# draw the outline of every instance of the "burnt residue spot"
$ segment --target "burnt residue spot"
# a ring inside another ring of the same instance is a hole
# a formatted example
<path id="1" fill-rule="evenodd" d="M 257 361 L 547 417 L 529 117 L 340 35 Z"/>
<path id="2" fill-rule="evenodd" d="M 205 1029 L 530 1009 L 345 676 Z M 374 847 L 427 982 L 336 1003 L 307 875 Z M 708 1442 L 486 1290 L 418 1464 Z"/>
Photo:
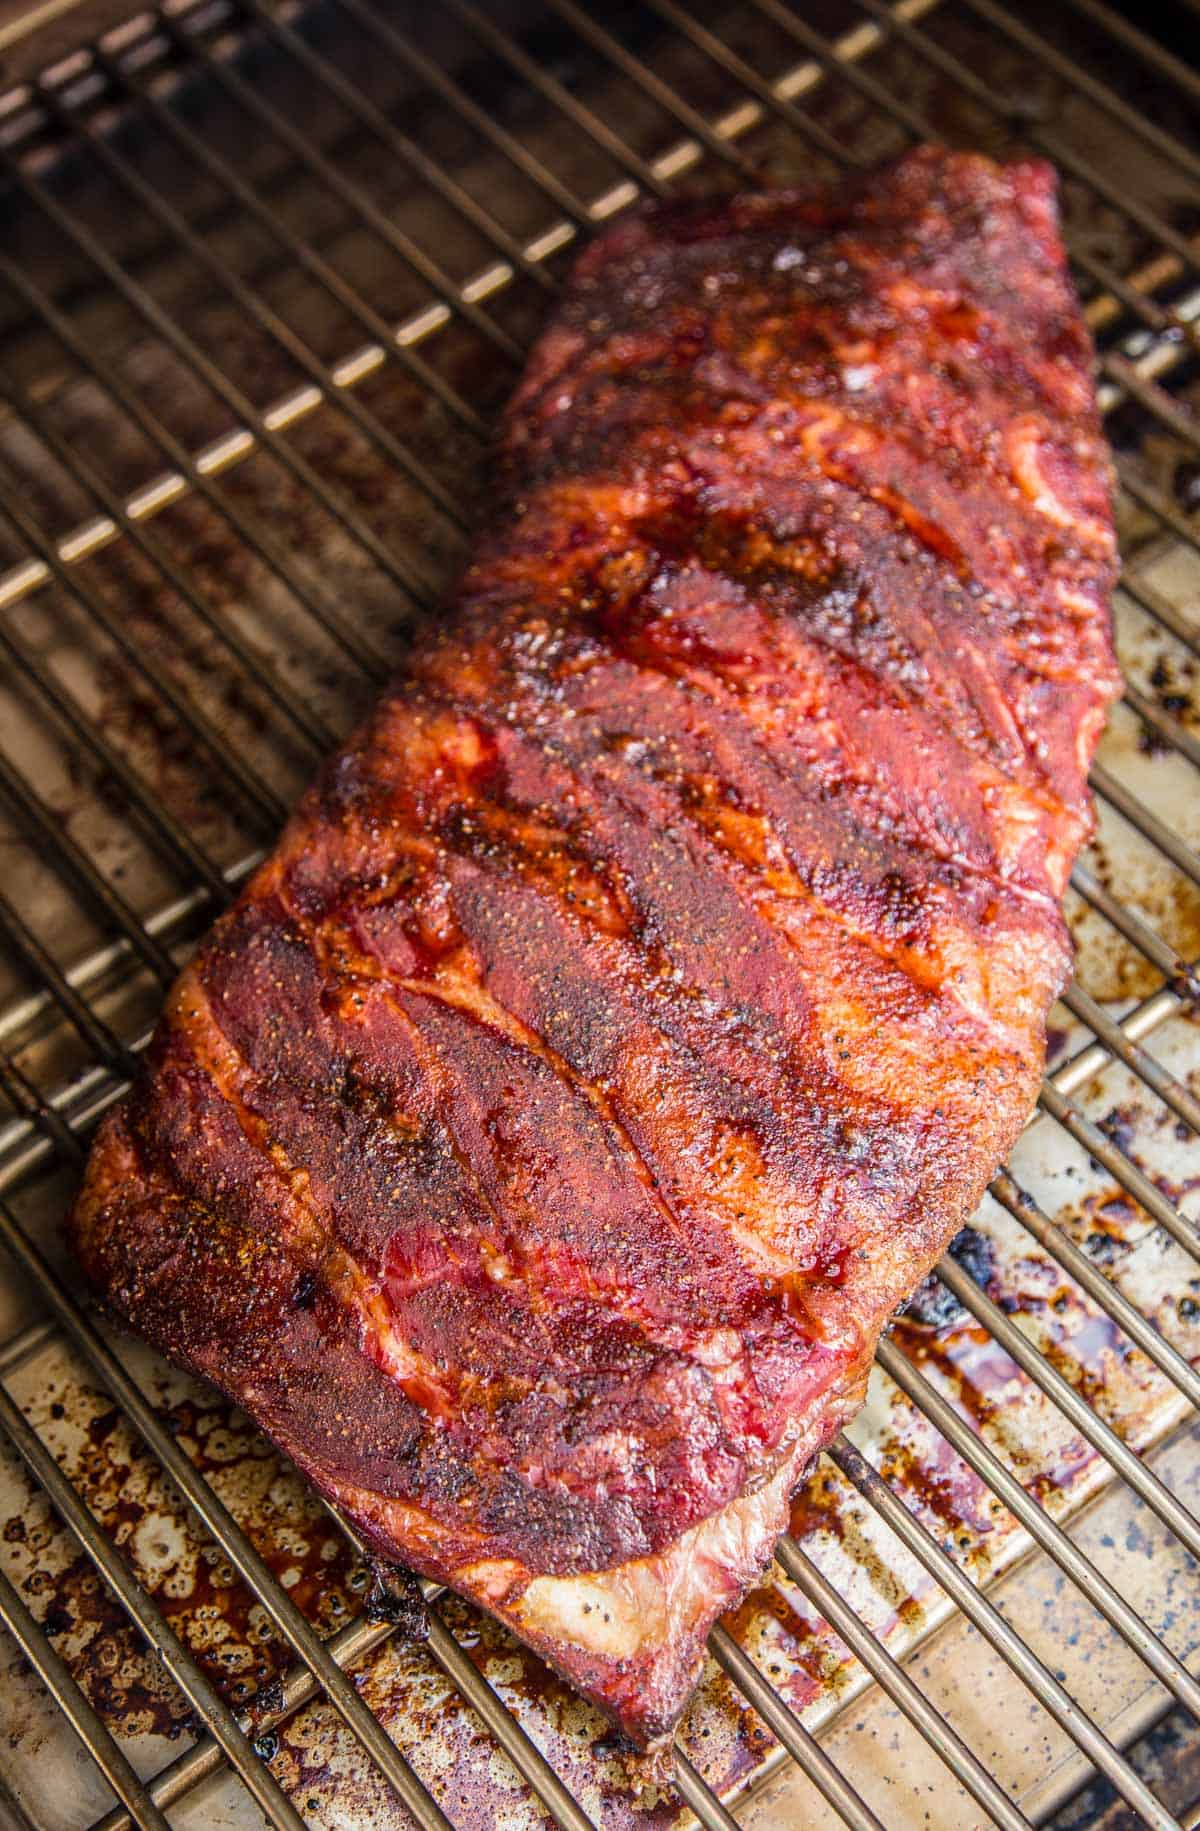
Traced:
<path id="1" fill-rule="evenodd" d="M 416 1580 L 407 1572 L 396 1566 L 379 1564 L 373 1567 L 371 1588 L 364 1601 L 363 1612 L 368 1620 L 375 1623 L 385 1622 L 396 1626 L 405 1638 L 422 1640 L 427 1637 L 428 1623 L 424 1600 Z"/>
<path id="2" fill-rule="evenodd" d="M 251 1712 L 254 1718 L 261 1720 L 267 1717 L 282 1714 L 285 1708 L 285 1695 L 282 1681 L 277 1678 L 261 1686 L 256 1693 L 251 1703 Z"/>
<path id="3" fill-rule="evenodd" d="M 826 1466 L 819 1463 L 812 1467 L 793 1498 L 789 1520 L 789 1530 L 793 1536 L 802 1539 L 816 1532 L 823 1532 L 842 1542 L 845 1535 L 846 1523 L 844 1509 L 845 1487 L 832 1477 Z"/>
<path id="4" fill-rule="evenodd" d="M 612 1729 L 595 1739 L 592 1745 L 593 1752 L 597 1760 L 602 1761 L 615 1758 L 622 1758 L 631 1752 L 633 1745 L 617 1729 Z"/>
<path id="5" fill-rule="evenodd" d="M 255 1752 L 262 1761 L 267 1762 L 271 1761 L 279 1751 L 279 1736 L 275 1730 L 267 1730 L 254 1739 L 253 1745 Z"/>
<path id="6" fill-rule="evenodd" d="M 302 1310 L 310 1310 L 314 1304 L 318 1286 L 318 1280 L 312 1271 L 305 1271 L 300 1274 L 293 1291 L 292 1301 L 295 1308 Z"/>
<path id="7" fill-rule="evenodd" d="M 1069 1031 L 1061 1027 L 1048 1024 L 1046 1030 L 1047 1067 L 1052 1067 L 1065 1056 L 1069 1038 Z"/>
<path id="8" fill-rule="evenodd" d="M 1176 500 L 1185 513 L 1191 513 L 1200 509 L 1200 461 L 1193 458 L 1181 459 L 1176 465 L 1173 476 L 1173 487 Z"/>
<path id="9" fill-rule="evenodd" d="M 921 1283 L 906 1304 L 901 1307 L 897 1317 L 905 1323 L 939 1331 L 956 1323 L 962 1315 L 962 1306 L 935 1273 L 930 1273 Z"/>
<path id="10" fill-rule="evenodd" d="M 1118 1189 L 1088 1197 L 1084 1204 L 1084 1210 L 1091 1218 L 1096 1230 L 1107 1234 L 1119 1241 L 1126 1238 L 1131 1228 L 1137 1228 L 1140 1223 L 1139 1210 L 1130 1198 Z"/>
<path id="11" fill-rule="evenodd" d="M 119 1413 L 114 1407 L 98 1413 L 88 1422 L 87 1431 L 90 1441 L 97 1446 L 104 1444 L 111 1435 L 119 1420 Z"/>
<path id="12" fill-rule="evenodd" d="M 939 1332 L 959 1325 L 966 1316 L 962 1306 L 935 1273 L 930 1273 L 898 1314 L 904 1322 Z M 949 1248 L 951 1256 L 985 1291 L 988 1287 L 994 1274 L 994 1245 L 990 1239 L 971 1226 L 966 1226 L 956 1235 Z"/>
<path id="13" fill-rule="evenodd" d="M 1181 959 L 1176 962 L 1175 970 L 1168 983 L 1168 988 L 1186 1004 L 1200 1004 L 1200 973 L 1192 963 Z"/>
<path id="14" fill-rule="evenodd" d="M 952 1257 L 982 1289 L 987 1289 L 993 1278 L 995 1267 L 995 1247 L 991 1239 L 971 1226 L 965 1226 L 956 1236 L 949 1249 Z"/>
<path id="15" fill-rule="evenodd" d="M 42 1620 L 43 1631 L 49 1637 L 54 1637 L 68 1632 L 74 1624 L 72 1615 L 62 1602 L 54 1601 L 49 1606 Z"/>
<path id="16" fill-rule="evenodd" d="M 1195 665 L 1189 657 L 1180 664 L 1161 654 L 1155 662 L 1148 676 L 1150 686 L 1159 705 L 1166 713 L 1177 719 L 1185 716 L 1194 709 L 1195 677 Z"/>
<path id="17" fill-rule="evenodd" d="M 1121 1152 L 1130 1157 L 1137 1137 L 1137 1124 L 1142 1112 L 1136 1105 L 1112 1107 L 1099 1122 L 1099 1128 Z"/>

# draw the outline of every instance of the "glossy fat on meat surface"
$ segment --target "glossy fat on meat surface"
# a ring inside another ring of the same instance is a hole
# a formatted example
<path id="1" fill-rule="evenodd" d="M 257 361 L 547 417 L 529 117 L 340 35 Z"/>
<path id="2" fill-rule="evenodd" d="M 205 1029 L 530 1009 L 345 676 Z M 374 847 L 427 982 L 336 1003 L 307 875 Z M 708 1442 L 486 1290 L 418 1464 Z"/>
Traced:
<path id="1" fill-rule="evenodd" d="M 832 196 L 759 195 L 654 208 L 621 222 L 586 252 L 508 413 L 496 476 L 504 505 L 451 603 L 348 747 L 325 767 L 267 861 L 180 978 L 131 1097 L 104 1122 L 72 1223 L 79 1259 L 110 1305 L 161 1349 L 226 1389 L 385 1555 L 454 1586 L 500 1616 L 644 1746 L 668 1735 L 697 1678 L 709 1625 L 765 1567 L 803 1467 L 859 1405 L 877 1334 L 967 1218 L 1032 1105 L 1043 1063 L 1045 1014 L 1070 970 L 1059 898 L 1089 821 L 1086 768 L 1117 683 L 1107 614 L 1116 558 L 1090 351 L 1064 267 L 1050 170 L 926 148 Z"/>

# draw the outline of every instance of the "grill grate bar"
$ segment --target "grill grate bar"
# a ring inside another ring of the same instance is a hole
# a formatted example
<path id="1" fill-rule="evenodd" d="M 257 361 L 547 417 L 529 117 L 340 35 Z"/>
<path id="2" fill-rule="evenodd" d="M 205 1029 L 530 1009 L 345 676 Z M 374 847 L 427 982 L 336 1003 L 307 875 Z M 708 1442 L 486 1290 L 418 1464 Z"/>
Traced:
<path id="1" fill-rule="evenodd" d="M 1188 1126 L 1200 1136 L 1200 1103 L 1185 1086 L 1167 1071 L 1121 1029 L 1083 988 L 1075 983 L 1064 992 L 1062 1001 L 1110 1052 L 1123 1062 Z"/>
<path id="2" fill-rule="evenodd" d="M 1094 1564 L 1009 1471 L 980 1435 L 971 1429 L 920 1370 L 886 1338 L 880 1342 L 876 1358 L 881 1367 L 1024 1526 L 1039 1545 L 1192 1715 L 1200 1721 L 1200 1681 L 1172 1654 Z"/>
<path id="3" fill-rule="evenodd" d="M 428 603 L 428 588 L 408 577 L 407 570 L 339 492 L 327 484 L 308 461 L 270 424 L 270 416 L 258 412 L 250 401 L 137 280 L 133 279 L 95 236 L 38 179 L 21 167 L 7 152 L 0 150 L 0 159 L 12 179 L 85 257 L 98 269 L 137 315 L 169 346 L 191 372 L 243 422 L 251 428 L 253 436 L 388 576 L 419 603 Z M 119 177 L 128 164 L 109 149 L 105 162 Z M 96 150 L 107 146 L 100 136 L 93 136 Z M 137 195 L 142 182 L 131 175 L 137 181 L 128 187 Z M 71 117 L 64 109 L 60 117 L 70 124 Z M 155 194 L 142 187 L 146 201 Z"/>
<path id="4" fill-rule="evenodd" d="M 1092 789 L 1196 885 L 1200 886 L 1200 857 L 1117 779 L 1104 764 L 1095 763 L 1089 778 Z"/>
<path id="5" fill-rule="evenodd" d="M 546 198 L 580 226 L 588 222 L 590 214 L 588 207 L 545 163 L 503 128 L 443 69 L 361 0 L 338 0 L 342 8 L 392 53 L 403 65 L 450 104 L 451 108 L 492 144 L 513 167 L 531 180 Z M 589 135 L 599 134 L 607 151 L 618 162 L 639 174 L 643 165 L 619 137 L 609 131 L 599 119 L 547 77 L 548 88 L 541 93 L 561 95 L 573 121 Z M 652 186 L 658 182 L 646 167 L 644 182 Z M 530 71 L 542 75 L 539 66 L 530 62 Z M 503 35 L 498 34 L 505 47 L 511 42 Z M 525 248 L 526 259 L 535 259 Z M 467 8 L 457 9 L 465 16 Z"/>
<path id="6" fill-rule="evenodd" d="M 936 1266 L 938 1278 L 989 1333 L 1019 1367 L 1166 1526 L 1194 1558 L 1200 1560 L 1200 1523 L 1078 1392 L 969 1275 L 946 1254 Z"/>
<path id="7" fill-rule="evenodd" d="M 563 1831 L 592 1831 L 592 1821 L 587 1817 L 515 1716 L 503 1703 L 448 1629 L 435 1606 L 427 1610 L 428 1648 L 431 1656 L 473 1710 Z"/>
<path id="8" fill-rule="evenodd" d="M 107 136 L 65 106 L 51 90 L 44 90 L 49 111 L 67 131 L 74 131 L 119 181 L 200 265 L 206 268 L 237 303 L 308 376 L 310 380 L 381 454 L 415 485 L 459 528 L 464 526 L 462 510 L 426 465 L 409 451 L 351 391 L 340 388 L 329 371 L 277 313 L 233 270 L 137 170 L 132 162 L 115 152 Z M 343 507 L 330 510 L 379 565 L 420 601 L 429 589 L 397 561 L 361 519 Z M 97 66 L 121 82 L 120 68 L 101 52 L 96 54 Z M 130 93 L 138 93 L 135 84 L 129 84 Z"/>
<path id="9" fill-rule="evenodd" d="M 326 57 L 316 51 L 291 27 L 258 0 L 240 0 L 243 7 L 268 37 L 286 46 L 291 56 L 331 93 L 395 155 L 498 249 L 513 267 L 551 297 L 559 292 L 559 285 L 543 264 L 531 258 L 519 241 L 508 233 L 498 219 L 445 173 L 365 97 L 357 91 Z M 453 298 L 457 308 L 462 292 L 450 282 L 443 296 Z M 496 327 L 485 316 L 489 337 Z"/>
<path id="10" fill-rule="evenodd" d="M 1175 982 L 1185 996 L 1196 997 L 1200 992 L 1189 964 L 1172 948 L 1135 912 L 1124 905 L 1105 888 L 1085 865 L 1077 863 L 1070 878 L 1071 888 L 1092 907 L 1170 982 Z"/>
<path id="11" fill-rule="evenodd" d="M 121 787 L 139 821 L 154 835 L 162 852 L 186 873 L 196 876 L 208 896 L 220 891 L 220 877 L 210 859 L 112 746 L 38 657 L 32 647 L 12 629 L 0 628 L 0 650 L 16 672 L 29 680 L 63 732 Z"/>
<path id="12" fill-rule="evenodd" d="M 0 1383 L 0 1431 L 7 1438 L 137 1628 L 155 1650 L 169 1674 L 203 1720 L 270 1823 L 283 1831 L 303 1831 L 303 1821 L 271 1772 L 258 1759 L 231 1712 L 185 1650 L 147 1593 L 141 1588 L 9 1394 Z"/>
<path id="13" fill-rule="evenodd" d="M 1176 751 L 1187 758 L 1195 767 L 1200 768 L 1200 741 L 1177 720 L 1146 697 L 1137 687 L 1127 681 L 1124 690 L 1124 702 L 1134 711 L 1145 726 L 1162 738 Z"/>
<path id="14" fill-rule="evenodd" d="M 58 1113 L 43 1102 L 36 1087 L 4 1052 L 0 1052 L 0 1085 L 16 1111 L 25 1115 L 33 1124 L 41 1127 L 51 1144 L 66 1164 L 78 1166 L 83 1158 L 82 1146 Z"/>
<path id="15" fill-rule="evenodd" d="M 1200 80 L 1194 70 L 1160 46 L 1101 0 L 1067 0 L 1073 8 L 1101 26 L 1105 33 L 1128 47 L 1143 61 L 1195 100 L 1200 101 Z M 1194 0 L 1185 0 L 1185 4 L 1192 4 Z"/>
<path id="16" fill-rule="evenodd" d="M 789 99 L 779 96 L 769 82 L 673 0 L 645 0 L 653 11 L 670 24 L 743 88 L 760 99 L 771 113 L 823 152 L 838 165 L 863 168 L 868 161 L 846 147 L 821 125 L 804 114 Z"/>
<path id="17" fill-rule="evenodd" d="M 143 72 L 134 72 L 101 48 L 96 51 L 97 62 L 117 84 L 124 83 L 169 134 L 262 225 L 375 340 L 382 359 L 392 360 L 446 407 L 462 427 L 480 439 L 487 430 L 478 415 L 412 348 L 395 337 L 392 326 L 354 289 L 322 255 L 292 229 L 209 143 L 153 93 Z M 180 53 L 193 59 L 222 85 L 245 112 L 252 112 L 253 89 L 196 35 L 187 35 L 177 22 L 164 15 L 164 28 Z M 334 378 L 338 398 L 348 395 L 349 388 Z M 361 358 L 358 367 L 367 372 Z"/>
<path id="18" fill-rule="evenodd" d="M 716 1629 L 710 1650 L 831 1804 L 853 1831 L 882 1831 L 879 1821 L 844 1779 L 839 1770 L 723 1628 Z M 150 1785 L 151 1798 L 160 1806 L 171 1805 L 221 1766 L 221 1751 L 211 1737 L 204 1737 L 156 1775 Z M 340 1665 L 350 1666 L 380 1645 L 396 1631 L 393 1625 L 372 1623 L 362 1616 L 333 1635 L 327 1644 Z M 306 1667 L 296 1666 L 283 1681 L 281 1708 L 258 1714 L 255 1727 L 260 1731 L 275 1727 L 317 1694 L 317 1687 Z M 118 1808 L 97 1821 L 92 1831 L 129 1831 L 131 1816 Z M 587 1819 L 559 1821 L 587 1825 Z M 514 1721 L 501 1706 L 505 1723 Z M 431 1609 L 430 1622 L 439 1621 Z M 563 1788 L 564 1800 L 574 1804 Z M 549 1770 L 556 1787 L 562 1786 Z"/>
<path id="19" fill-rule="evenodd" d="M 842 1433 L 826 1453 L 927 1571 L 1072 1739 L 1140 1817 L 1157 1831 L 1180 1831 L 1177 1821 L 1156 1799 L 1135 1771 L 986 1597 L 973 1584 L 852 1443 Z"/>
<path id="20" fill-rule="evenodd" d="M 480 41 L 487 45 L 517 73 L 632 177 L 636 184 L 650 195 L 661 197 L 667 195 L 667 187 L 652 165 L 640 158 L 607 124 L 521 49 L 519 45 L 468 0 L 448 0 L 452 11 Z M 357 18 L 370 21 L 372 29 L 385 36 L 385 26 L 376 9 L 360 0 L 342 0 Z M 386 28 L 386 42 L 395 48 L 406 43 L 390 26 Z M 584 224 L 597 214 L 597 206 L 585 207 L 577 220 Z"/>
<path id="21" fill-rule="evenodd" d="M 153 564 L 165 582 L 177 593 L 250 678 L 254 680 L 313 750 L 328 748 L 334 735 L 293 695 L 276 674 L 239 636 L 234 628 L 213 613 L 201 589 L 153 531 L 132 517 L 116 492 L 108 486 L 101 475 L 57 431 L 31 397 L 0 370 L 0 397 L 15 415 L 29 425 L 65 471 L 89 493 L 139 551 Z"/>
<path id="22" fill-rule="evenodd" d="M 489 435 L 485 421 L 444 378 L 420 356 L 410 326 L 392 327 L 313 250 L 309 249 L 240 179 L 228 162 L 218 159 L 197 135 L 188 134 L 197 158 L 204 148 L 214 170 L 220 167 L 222 180 L 237 197 L 245 190 L 255 200 L 249 207 L 301 259 L 360 321 L 376 341 L 337 365 L 335 376 L 339 389 L 351 388 L 377 365 L 375 360 L 394 359 L 449 411 L 459 425 L 481 441 Z M 184 57 L 197 61 L 207 75 L 215 79 L 246 113 L 260 119 L 273 131 L 273 116 L 258 110 L 259 97 L 251 85 L 204 40 L 199 29 L 188 31 L 184 23 L 164 13 L 163 25 L 173 46 Z M 160 114 L 180 126 L 178 116 L 159 102 Z M 532 261 L 529 249 L 524 249 L 525 258 Z M 142 84 L 142 96 L 149 93 Z"/>
<path id="23" fill-rule="evenodd" d="M 29 925 L 14 907 L 5 893 L 0 889 L 0 927 L 25 966 L 45 984 L 62 1014 L 98 1060 L 121 1077 L 131 1074 L 137 1065 L 133 1053 L 74 990 L 65 979 L 53 958 Z"/>
<path id="24" fill-rule="evenodd" d="M 1050 1081 L 1045 1081 L 1039 1096 L 1039 1104 L 1049 1114 L 1108 1171 L 1158 1225 L 1162 1226 L 1189 1256 L 1200 1261 L 1200 1232 L 1136 1165 Z"/>
<path id="25" fill-rule="evenodd" d="M 119 1799 L 145 1831 L 169 1831 L 168 1824 L 118 1745 L 6 1575 L 0 1571 L 0 1622 L 7 1629 Z"/>
<path id="26" fill-rule="evenodd" d="M 1144 999 L 1123 1017 L 1120 1024 L 1127 1036 L 1141 1038 L 1150 1035 L 1158 1026 L 1193 1001 L 1191 992 L 1182 997 L 1177 991 L 1164 988 Z M 1113 1058 L 1100 1042 L 1093 1042 L 1085 1045 L 1052 1072 L 1049 1079 L 1059 1091 L 1073 1093 Z M 1194 965 L 1187 969 L 1187 981 L 1190 986 L 1197 969 Z"/>
<path id="27" fill-rule="evenodd" d="M 1122 589 L 1152 618 L 1195 656 L 1200 659 L 1200 628 L 1151 586 L 1140 580 L 1133 580 L 1127 573 L 1121 578 Z"/>
<path id="28" fill-rule="evenodd" d="M 1158 339 L 1169 338 L 1193 350 L 1200 347 L 1200 329 L 1196 325 L 1192 299 L 1177 305 L 1161 303 L 1133 280 L 1125 280 L 1108 264 L 1095 255 L 1075 237 L 1071 241 L 1071 258 L 1074 264 L 1103 290 L 1084 308 L 1084 316 L 1095 331 L 1105 330 L 1111 309 L 1121 305 Z M 1154 346 L 1153 361 L 1161 368 L 1173 367 L 1184 349 L 1168 355 L 1168 348 L 1160 342 Z M 1170 262 L 1170 278 L 1178 277 L 1180 263 L 1170 254 L 1161 259 Z M 1157 281 L 1160 286 L 1165 283 L 1165 278 Z"/>
<path id="29" fill-rule="evenodd" d="M 1142 508 L 1153 517 L 1163 532 L 1172 534 L 1193 553 L 1200 557 L 1200 533 L 1174 506 L 1153 483 L 1142 477 L 1131 463 L 1118 452 L 1116 459 L 1117 475 L 1123 490 Z"/>
<path id="30" fill-rule="evenodd" d="M 695 110 L 641 60 L 626 50 L 619 41 L 572 0 L 548 0 L 552 10 L 567 22 L 572 30 L 654 102 L 716 159 L 750 181 L 755 177 L 753 164 L 734 143 L 734 136 L 720 131 Z"/>
<path id="31" fill-rule="evenodd" d="M 965 0 L 968 9 L 984 19 L 1010 41 L 1031 52 L 1041 66 L 1051 69 L 1077 93 L 1085 96 L 1144 143 L 1160 153 L 1179 169 L 1195 178 L 1200 178 L 1200 155 L 1136 108 L 1127 103 L 1107 84 L 1091 76 L 1073 59 L 1058 50 L 1041 34 L 1018 19 L 998 0 Z M 1200 84 L 1193 93 L 1200 99 Z"/>
<path id="32" fill-rule="evenodd" d="M 820 1613 L 972 1797 L 986 1811 L 991 1822 L 1013 1831 L 1027 1831 L 1029 1822 L 1006 1795 L 989 1772 L 928 1700 L 886 1648 L 879 1644 L 837 1590 L 789 1534 L 777 1547 L 776 1559 L 791 1581 Z"/>
<path id="33" fill-rule="evenodd" d="M 80 340 L 70 322 L 10 259 L 0 251 L 0 274 L 31 311 L 45 323 L 72 357 L 125 412 L 174 468 L 125 501 L 125 512 L 139 522 L 162 509 L 189 489 L 195 489 L 242 541 L 263 563 L 357 668 L 381 679 L 387 666 L 319 593 L 307 584 L 290 557 L 256 519 L 245 514 L 213 480 L 218 471 L 246 456 L 253 445 L 252 434 L 232 434 L 200 454 L 192 455 L 128 385 L 116 369 Z M 51 577 L 50 569 L 35 561 L 8 573 L 0 584 L 0 608 L 4 608 Z M 62 559 L 66 544 L 79 559 L 105 544 L 110 536 L 102 531 L 87 542 L 79 529 L 57 548 Z"/>
<path id="34" fill-rule="evenodd" d="M 275 106 L 254 95 L 253 112 L 285 146 L 385 242 L 388 247 L 439 297 L 444 314 L 461 317 L 493 350 L 517 368 L 524 358 L 519 344 L 483 310 L 471 295 L 474 286 L 460 287 L 355 184 L 349 180 L 294 127 Z M 510 269 L 492 290 L 508 283 L 512 276 Z M 255 93 L 242 85 L 247 98 Z M 448 320 L 439 314 L 438 325 Z"/>
<path id="35" fill-rule="evenodd" d="M 676 1747 L 674 1754 L 675 1788 L 682 1800 L 690 1807 L 705 1831 L 739 1831 L 736 1821 L 707 1784 L 695 1766 L 681 1749 Z"/>
<path id="36" fill-rule="evenodd" d="M 710 1635 L 708 1645 L 714 1659 L 825 1798 L 852 1831 L 885 1831 L 880 1821 L 850 1785 L 821 1746 L 723 1625 L 718 1624 Z"/>
<path id="37" fill-rule="evenodd" d="M 1133 399 L 1164 429 L 1194 449 L 1200 449 L 1200 424 L 1190 410 L 1180 405 L 1154 378 L 1162 366 L 1154 360 L 1152 351 L 1135 363 L 1115 350 L 1101 356 L 1100 371 L 1110 378 L 1121 393 Z"/>
<path id="38" fill-rule="evenodd" d="M 176 968 L 161 944 L 144 929 L 138 917 L 117 890 L 97 871 L 92 861 L 0 751 L 0 786 L 13 803 L 23 823 L 36 834 L 44 855 L 52 859 L 60 875 L 99 916 L 102 922 L 118 930 L 166 989 L 174 980 Z"/>
<path id="39" fill-rule="evenodd" d="M 1200 1375 L 1146 1318 L 1039 1207 L 1033 1197 L 1016 1183 L 1009 1173 L 1002 1170 L 989 1186 L 992 1195 L 1122 1330 L 1192 1405 L 1200 1408 Z"/>
<path id="40" fill-rule="evenodd" d="M 22 540 L 32 547 L 56 579 L 142 676 L 152 684 L 160 699 L 215 763 L 228 782 L 235 785 L 270 830 L 276 826 L 284 813 L 283 804 L 260 783 L 184 691 L 178 688 L 158 664 L 150 660 L 120 618 L 89 583 L 61 559 L 52 542 L 42 534 L 25 510 L 17 506 L 15 489 L 9 488 L 0 494 L 0 519 L 18 532 Z M 186 853 L 191 850 L 195 869 L 210 881 L 216 878 L 215 872 L 177 828 L 176 846 Z M 165 812 L 157 816 L 164 824 L 171 821 Z"/>
<path id="41" fill-rule="evenodd" d="M 62 979 L 71 990 L 82 994 L 113 970 L 129 963 L 130 943 L 122 937 L 109 941 L 63 972 Z M 208 892 L 192 888 L 146 918 L 142 925 L 148 937 L 173 942 L 208 900 Z M 0 1016 L 0 1038 L 13 1035 L 46 1014 L 55 1001 L 44 987 L 7 1006 Z M 259 848 L 227 867 L 222 874 L 228 894 L 247 878 L 266 855 Z"/>
<path id="42" fill-rule="evenodd" d="M 416 1584 L 426 1608 L 428 1631 L 427 1647 L 430 1655 L 513 1762 L 562 1831 L 594 1831 L 594 1827 L 515 1716 L 501 1701 L 494 1688 L 470 1659 L 438 1613 L 437 1604 L 446 1586 L 421 1577 Z M 350 1521 L 333 1505 L 323 1500 L 321 1504 L 355 1554 L 364 1561 L 370 1557 L 367 1545 Z"/>

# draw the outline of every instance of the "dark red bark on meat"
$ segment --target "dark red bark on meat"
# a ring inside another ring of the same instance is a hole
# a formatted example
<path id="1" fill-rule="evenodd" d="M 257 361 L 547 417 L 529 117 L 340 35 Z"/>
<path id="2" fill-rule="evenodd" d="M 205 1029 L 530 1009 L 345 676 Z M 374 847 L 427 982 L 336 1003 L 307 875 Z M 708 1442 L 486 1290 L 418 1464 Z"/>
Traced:
<path id="1" fill-rule="evenodd" d="M 1085 770 L 1116 683 L 1107 621 L 1115 551 L 1087 343 L 1064 270 L 1049 170 L 926 149 L 833 197 L 768 194 L 631 216 L 588 251 L 510 409 L 501 452 L 506 505 L 438 633 L 421 644 L 372 717 L 303 799 L 278 848 L 178 982 L 135 1093 L 104 1125 L 73 1223 L 80 1259 L 109 1302 L 157 1345 L 228 1389 L 380 1549 L 490 1606 L 645 1744 L 669 1731 L 693 1684 L 709 1625 L 768 1559 L 801 1468 L 857 1406 L 877 1333 L 967 1218 L 1031 1106 L 1043 1059 L 1044 1017 L 1070 965 L 1058 899 L 1089 819 Z"/>

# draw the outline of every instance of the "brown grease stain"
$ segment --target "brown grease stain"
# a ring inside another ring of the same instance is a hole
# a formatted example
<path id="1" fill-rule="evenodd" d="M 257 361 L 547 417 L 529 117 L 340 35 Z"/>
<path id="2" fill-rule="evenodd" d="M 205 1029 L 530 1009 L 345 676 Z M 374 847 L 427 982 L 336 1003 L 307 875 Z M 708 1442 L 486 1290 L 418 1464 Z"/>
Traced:
<path id="1" fill-rule="evenodd" d="M 95 1517 L 196 1662 L 235 1708 L 248 1707 L 283 1676 L 293 1661 L 253 1596 L 238 1579 L 219 1548 L 197 1536 L 155 1474 L 156 1465 L 103 1397 L 89 1387 L 75 1387 L 55 1410 L 84 1433 L 63 1466 Z M 245 1487 L 262 1495 L 249 1518 L 237 1508 L 256 1547 L 304 1614 L 328 1633 L 357 1612 L 367 1576 L 328 1517 L 294 1474 L 286 1474 L 286 1491 L 273 1499 L 269 1472 L 284 1473 L 270 1448 L 232 1408 L 218 1400 L 185 1399 L 163 1414 L 169 1433 L 220 1493 Z M 84 1554 L 58 1569 L 37 1568 L 20 1580 L 21 1593 L 114 1733 L 174 1736 L 196 1727 L 188 1707 Z M 3 1538 L 11 1544 L 29 1544 L 25 1519 L 18 1514 L 3 1522 Z"/>

